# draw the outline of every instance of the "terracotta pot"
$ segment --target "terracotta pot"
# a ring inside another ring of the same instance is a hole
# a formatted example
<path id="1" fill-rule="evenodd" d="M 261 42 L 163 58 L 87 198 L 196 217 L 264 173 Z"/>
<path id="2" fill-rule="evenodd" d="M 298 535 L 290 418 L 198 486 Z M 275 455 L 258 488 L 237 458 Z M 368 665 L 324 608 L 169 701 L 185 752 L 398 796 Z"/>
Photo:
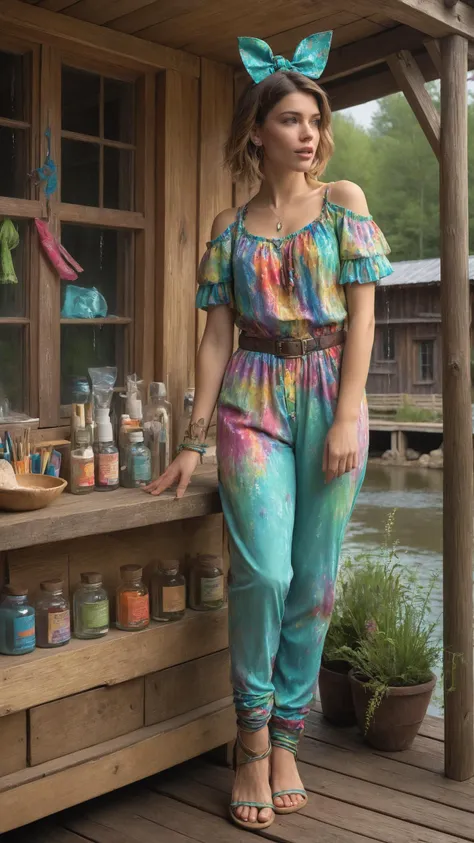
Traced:
<path id="1" fill-rule="evenodd" d="M 356 722 L 356 718 L 349 678 L 350 665 L 343 661 L 333 661 L 321 666 L 319 677 L 319 689 L 322 708 L 324 717 L 332 724 L 338 726 L 353 726 Z"/>
<path id="2" fill-rule="evenodd" d="M 373 694 L 361 678 L 356 677 L 351 670 L 349 677 L 358 725 L 367 742 L 376 749 L 392 752 L 401 751 L 410 748 L 417 734 L 425 716 L 436 682 L 436 678 L 434 674 L 429 682 L 417 686 L 397 687 L 390 687 L 387 694 L 376 709 L 367 733 L 365 733 L 365 722 L 367 709 Z"/>

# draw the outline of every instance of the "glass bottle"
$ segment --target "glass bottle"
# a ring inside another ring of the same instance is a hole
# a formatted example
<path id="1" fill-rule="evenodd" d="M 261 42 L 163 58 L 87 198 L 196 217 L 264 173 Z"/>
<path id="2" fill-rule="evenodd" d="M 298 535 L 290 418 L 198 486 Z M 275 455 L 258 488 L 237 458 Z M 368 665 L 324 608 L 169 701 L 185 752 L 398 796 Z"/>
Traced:
<path id="1" fill-rule="evenodd" d="M 161 561 L 152 577 L 151 594 L 151 613 L 154 620 L 164 622 L 179 620 L 184 617 L 186 606 L 186 579 L 180 572 L 180 563 L 176 560 Z"/>
<path id="2" fill-rule="evenodd" d="M 40 583 L 41 593 L 36 604 L 36 643 L 39 648 L 51 648 L 63 646 L 69 642 L 71 637 L 69 603 L 63 592 L 63 583 L 60 579 L 56 579 Z"/>
<path id="3" fill-rule="evenodd" d="M 150 449 L 152 457 L 152 479 L 156 479 L 163 474 L 170 463 L 171 453 L 172 405 L 167 399 L 167 393 L 165 384 L 161 382 L 151 382 L 149 388 L 149 401 L 144 410 L 143 423 L 146 445 Z"/>
<path id="4" fill-rule="evenodd" d="M 221 608 L 224 604 L 224 576 L 221 559 L 217 557 L 209 555 L 199 555 L 190 569 L 190 587 L 189 604 L 192 609 L 200 611 L 213 610 Z"/>
<path id="5" fill-rule="evenodd" d="M 144 444 L 144 436 L 142 431 L 133 431 L 129 433 L 129 439 L 127 463 L 127 479 L 131 488 L 135 488 L 143 486 L 151 481 L 151 455 L 150 451 Z"/>
<path id="6" fill-rule="evenodd" d="M 106 591 L 102 586 L 102 574 L 94 572 L 81 573 L 81 582 L 76 589 L 73 598 L 74 633 L 77 638 L 82 639 L 100 638 L 109 632 L 109 599 Z"/>
<path id="7" fill-rule="evenodd" d="M 184 396 L 183 409 L 179 422 L 179 444 L 183 441 L 185 433 L 190 424 L 194 406 L 194 402 L 195 388 L 188 387 L 185 392 Z"/>
<path id="8" fill-rule="evenodd" d="M 119 455 L 118 450 L 113 441 L 113 436 L 112 425 L 110 419 L 109 410 L 100 408 L 97 412 L 98 414 L 98 441 L 96 445 L 95 458 L 95 486 L 97 491 L 113 491 L 119 487 Z"/>
<path id="9" fill-rule="evenodd" d="M 120 485 L 129 488 L 130 486 L 130 480 L 128 474 L 128 458 L 129 436 L 129 432 L 139 430 L 140 426 L 139 420 L 131 419 L 129 414 L 122 414 L 120 423 L 119 434 L 119 449 L 120 471 Z"/>
<path id="10" fill-rule="evenodd" d="M 0 653 L 7 655 L 22 655 L 35 650 L 35 609 L 28 604 L 28 589 L 6 585 L 0 602 Z"/>
<path id="11" fill-rule="evenodd" d="M 144 629 L 149 625 L 150 613 L 148 589 L 143 582 L 142 577 L 143 570 L 141 566 L 135 565 L 126 565 L 120 567 L 120 572 L 122 581 L 117 590 L 116 601 L 116 627 L 122 630 L 129 631 Z"/>
<path id="12" fill-rule="evenodd" d="M 86 494 L 94 491 L 95 486 L 94 475 L 94 454 L 90 439 L 90 431 L 86 428 L 77 428 L 74 434 L 75 442 L 75 448 L 71 452 L 71 477 L 70 490 L 73 494 L 80 495 Z"/>

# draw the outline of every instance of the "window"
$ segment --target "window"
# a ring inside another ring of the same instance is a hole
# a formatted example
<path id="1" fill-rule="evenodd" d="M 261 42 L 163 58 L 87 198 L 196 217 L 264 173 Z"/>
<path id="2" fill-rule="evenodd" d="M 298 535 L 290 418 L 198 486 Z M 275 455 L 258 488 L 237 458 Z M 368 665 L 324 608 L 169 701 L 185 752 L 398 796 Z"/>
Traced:
<path id="1" fill-rule="evenodd" d="M 32 152 L 31 148 L 33 107 L 31 94 L 33 66 L 37 57 L 33 51 L 3 51 L 0 47 L 0 197 L 5 197 L 8 215 L 4 210 L 0 201 L 0 225 L 4 247 L 0 269 L 0 415 L 7 415 L 9 410 L 29 411 L 28 354 L 31 349 L 30 310 L 30 283 L 33 258 L 31 243 L 31 223 L 29 219 L 21 218 L 34 203 L 35 189 L 27 174 L 31 170 Z M 13 214 L 18 204 L 18 215 Z"/>
<path id="2" fill-rule="evenodd" d="M 145 340 L 135 332 L 136 300 L 144 301 L 145 274 L 149 288 L 153 282 L 150 241 L 153 237 L 153 219 L 147 225 L 154 202 L 154 150 L 151 142 L 144 146 L 145 127 L 154 123 L 154 74 L 142 75 L 96 62 L 86 67 L 74 66 L 74 60 L 62 61 L 60 51 L 48 46 L 22 44 L 4 49 L 0 39 L 0 225 L 7 220 L 19 242 L 10 252 L 17 282 L 0 283 L 0 414 L 5 407 L 39 417 L 41 427 L 59 427 L 68 418 L 72 384 L 93 366 L 113 365 L 118 369 L 117 387 L 124 385 L 125 375 L 143 366 L 145 352 L 152 361 L 155 348 L 145 349 Z M 33 220 L 38 217 L 48 222 L 49 228 L 83 269 L 75 282 L 61 281 L 42 251 Z M 51 153 L 58 170 L 58 187 L 47 202 L 43 189 L 30 175 L 46 158 L 46 129 L 50 129 Z M 101 304 L 87 316 L 75 305 L 83 297 Z"/>
<path id="3" fill-rule="evenodd" d="M 396 359 L 395 352 L 395 332 L 393 327 L 385 326 L 382 329 L 381 337 L 382 355 L 382 359 L 385 361 L 393 361 Z"/>
<path id="4" fill-rule="evenodd" d="M 417 376 L 419 381 L 426 382 L 430 382 L 434 380 L 434 340 L 425 340 L 417 342 Z"/>

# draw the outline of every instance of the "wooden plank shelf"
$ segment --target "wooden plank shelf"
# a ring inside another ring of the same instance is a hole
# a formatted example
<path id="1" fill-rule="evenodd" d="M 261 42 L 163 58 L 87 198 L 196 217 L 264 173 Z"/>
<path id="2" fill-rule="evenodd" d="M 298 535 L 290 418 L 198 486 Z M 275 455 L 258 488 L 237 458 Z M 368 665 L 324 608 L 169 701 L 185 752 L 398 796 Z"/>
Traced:
<path id="1" fill-rule="evenodd" d="M 0 656 L 0 717 L 97 687 L 117 684 L 141 676 L 153 673 L 225 649 L 228 645 L 227 606 L 217 611 L 199 612 L 188 610 L 183 620 L 170 624 L 151 623 L 144 631 L 128 632 L 112 629 L 104 639 L 84 640 L 74 639 L 66 646 L 55 649 L 37 649 L 30 654 L 19 657 Z"/>
<path id="2" fill-rule="evenodd" d="M 19 823 L 26 824 L 68 807 L 124 786 L 194 757 L 230 741 L 235 734 L 235 715 L 231 698 L 228 697 L 152 726 L 144 727 L 117 738 L 45 763 L 0 778 L 0 834 L 17 827 Z"/>
<path id="3" fill-rule="evenodd" d="M 196 473 L 184 497 L 178 500 L 173 492 L 167 492 L 158 497 L 149 495 L 140 490 L 120 489 L 110 493 L 95 492 L 82 497 L 64 493 L 51 506 L 35 512 L 13 513 L 0 513 L 0 551 L 4 551 L 81 537 L 102 534 L 132 528 L 202 516 L 221 512 L 215 468 L 208 466 Z"/>

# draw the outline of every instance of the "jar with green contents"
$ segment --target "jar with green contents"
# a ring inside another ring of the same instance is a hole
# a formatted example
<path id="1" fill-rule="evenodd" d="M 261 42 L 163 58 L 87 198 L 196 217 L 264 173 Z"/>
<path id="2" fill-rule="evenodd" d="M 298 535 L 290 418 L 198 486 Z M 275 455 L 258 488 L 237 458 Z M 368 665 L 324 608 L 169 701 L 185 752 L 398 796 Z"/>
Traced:
<path id="1" fill-rule="evenodd" d="M 95 572 L 81 573 L 81 582 L 74 592 L 73 603 L 74 635 L 80 639 L 86 639 L 99 638 L 107 634 L 109 630 L 109 601 L 107 592 L 102 586 L 102 574 Z"/>
<path id="2" fill-rule="evenodd" d="M 207 555 L 199 555 L 192 566 L 190 573 L 190 589 L 189 604 L 192 609 L 199 611 L 215 610 L 221 608 L 224 604 L 225 597 L 224 592 L 224 586 L 225 580 L 222 563 L 222 559 L 215 556 Z"/>

